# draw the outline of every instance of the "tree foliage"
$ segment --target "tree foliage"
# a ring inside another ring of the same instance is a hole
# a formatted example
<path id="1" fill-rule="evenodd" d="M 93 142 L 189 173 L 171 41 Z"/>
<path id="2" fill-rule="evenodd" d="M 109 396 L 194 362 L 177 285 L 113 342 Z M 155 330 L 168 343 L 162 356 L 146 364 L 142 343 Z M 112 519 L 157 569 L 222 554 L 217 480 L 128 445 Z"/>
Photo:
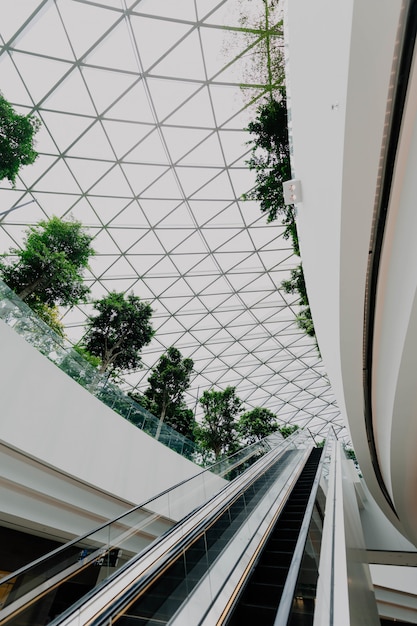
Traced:
<path id="1" fill-rule="evenodd" d="M 239 20 L 239 28 L 228 33 L 229 39 L 226 49 L 233 47 L 233 37 L 240 51 L 242 47 L 242 38 L 246 43 L 247 51 L 241 60 L 241 70 L 242 82 L 241 87 L 244 94 L 247 89 L 253 99 L 253 90 L 259 90 L 271 92 L 284 83 L 284 66 L 283 51 L 284 43 L 282 14 L 278 0 L 260 0 L 256 2 L 252 1 L 249 11 L 247 2 L 242 3 L 242 8 Z"/>
<path id="2" fill-rule="evenodd" d="M 261 408 L 257 407 L 241 415 L 238 425 L 239 434 L 243 437 L 247 444 L 250 444 L 260 440 L 279 429 L 276 416 L 273 412 L 266 408 Z"/>
<path id="3" fill-rule="evenodd" d="M 0 180 L 7 178 L 14 186 L 18 172 L 21 166 L 32 164 L 36 159 L 38 154 L 34 149 L 34 136 L 37 132 L 40 126 L 40 120 L 32 115 L 18 115 L 9 103 L 0 92 Z"/>
<path id="4" fill-rule="evenodd" d="M 257 118 L 248 125 L 248 131 L 253 135 L 252 144 L 252 155 L 248 163 L 250 169 L 256 171 L 256 183 L 254 187 L 245 197 L 259 202 L 261 210 L 267 214 L 267 221 L 271 222 L 280 218 L 282 223 L 286 226 L 283 236 L 291 239 L 293 250 L 296 255 L 300 255 L 299 244 L 294 209 L 292 205 L 285 205 L 283 191 L 283 183 L 291 178 L 290 154 L 287 121 L 287 112 L 285 90 L 281 88 L 279 99 L 270 98 L 257 109 Z M 301 264 L 292 271 L 290 280 L 281 282 L 285 293 L 298 293 L 300 297 L 300 304 L 303 308 L 297 317 L 297 324 L 309 335 L 315 338 L 315 332 L 308 300 L 302 265 Z"/>
<path id="5" fill-rule="evenodd" d="M 229 454 L 235 451 L 238 446 L 237 419 L 242 410 L 242 401 L 238 398 L 234 387 L 227 387 L 224 391 L 210 390 L 206 390 L 201 397 L 199 401 L 203 409 L 204 413 L 201 423 L 197 428 L 197 438 L 201 446 L 205 449 L 213 452 L 216 459 L 225 454 Z"/>
<path id="6" fill-rule="evenodd" d="M 176 347 L 170 347 L 161 357 L 148 378 L 149 385 L 144 394 L 147 401 L 147 409 L 160 420 L 156 438 L 158 438 L 163 421 L 188 437 L 193 435 L 193 428 L 194 416 L 192 411 L 187 409 L 184 402 L 184 395 L 190 385 L 190 380 L 194 364 L 192 359 L 182 357 L 181 353 Z"/>
<path id="7" fill-rule="evenodd" d="M 299 425 L 292 425 L 286 424 L 288 425 L 279 426 L 278 430 L 282 435 L 285 439 L 288 437 L 299 429 Z"/>
<path id="8" fill-rule="evenodd" d="M 140 350 L 151 341 L 154 334 L 150 321 L 152 314 L 152 309 L 149 303 L 143 301 L 132 293 L 125 297 L 124 293 L 112 292 L 100 300 L 95 301 L 94 306 L 98 312 L 97 316 L 89 318 L 88 329 L 82 341 L 83 347 L 92 355 L 101 358 L 100 372 L 114 372 L 114 370 L 127 371 L 136 369 L 141 366 Z"/>
<path id="9" fill-rule="evenodd" d="M 21 299 L 34 308 L 42 303 L 50 307 L 58 305 L 72 305 L 77 303 L 85 297 L 89 291 L 88 287 L 83 283 L 83 270 L 87 267 L 89 258 L 94 252 L 90 245 L 92 237 L 84 231 L 81 223 L 73 220 L 65 221 L 55 216 L 50 219 L 28 229 L 23 249 L 11 249 L 9 254 L 3 255 L 0 265 L 0 272 L 4 281 Z M 14 255 L 14 259 L 6 258 Z"/>
<path id="10" fill-rule="evenodd" d="M 59 311 L 56 306 L 52 307 L 44 303 L 40 302 L 33 302 L 31 308 L 36 313 L 38 317 L 48 325 L 57 335 L 63 338 L 65 337 L 65 332 L 64 327 L 60 319 L 59 315 Z"/>
<path id="11" fill-rule="evenodd" d="M 315 332 L 310 308 L 307 293 L 303 269 L 301 264 L 291 270 L 290 280 L 282 281 L 281 285 L 285 292 L 292 294 L 296 293 L 300 296 L 299 304 L 303 307 L 297 317 L 297 325 L 301 328 L 310 336 L 315 337 Z"/>
<path id="12" fill-rule="evenodd" d="M 287 112 L 285 91 L 280 89 L 278 98 L 270 97 L 257 108 L 257 115 L 254 121 L 250 122 L 247 129 L 253 138 L 249 142 L 252 146 L 252 153 L 248 163 L 249 169 L 256 172 L 256 180 L 254 188 L 246 194 L 245 198 L 259 202 L 261 210 L 267 214 L 267 222 L 272 222 L 282 215 L 284 220 L 294 221 L 292 208 L 285 205 L 282 184 L 291 178 L 290 153 L 287 123 Z"/>

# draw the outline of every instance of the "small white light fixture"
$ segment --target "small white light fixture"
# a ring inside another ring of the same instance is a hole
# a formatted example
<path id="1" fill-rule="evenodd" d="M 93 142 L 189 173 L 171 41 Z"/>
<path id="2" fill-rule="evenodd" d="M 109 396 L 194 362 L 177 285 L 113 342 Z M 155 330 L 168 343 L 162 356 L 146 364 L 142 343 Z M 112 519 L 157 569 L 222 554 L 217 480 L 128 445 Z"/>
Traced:
<path id="1" fill-rule="evenodd" d="M 301 184 L 300 180 L 296 179 L 292 179 L 283 183 L 284 201 L 286 205 L 295 204 L 302 201 Z"/>

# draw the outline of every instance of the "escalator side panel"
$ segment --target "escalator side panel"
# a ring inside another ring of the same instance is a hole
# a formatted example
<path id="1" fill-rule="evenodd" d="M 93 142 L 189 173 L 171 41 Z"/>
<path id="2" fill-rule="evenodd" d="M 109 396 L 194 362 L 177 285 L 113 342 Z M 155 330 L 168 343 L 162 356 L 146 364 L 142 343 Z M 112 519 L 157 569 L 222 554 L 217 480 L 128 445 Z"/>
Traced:
<path id="1" fill-rule="evenodd" d="M 181 572 L 176 580 L 177 585 L 168 591 L 164 590 L 165 580 L 171 581 L 173 568 L 178 566 L 177 561 L 142 595 L 133 601 L 122 615 L 112 616 L 112 624 L 123 626 L 134 623 L 141 624 L 167 624 L 174 614 L 187 600 L 190 594 L 205 576 L 240 528 L 246 524 L 249 514 L 255 510 L 259 502 L 269 491 L 282 473 L 283 466 L 289 463 L 293 457 L 291 453 L 282 457 L 257 480 L 255 485 L 242 492 L 235 500 L 204 532 L 181 556 L 182 563 Z M 206 551 L 196 563 L 195 553 L 199 551 L 197 543 L 204 540 Z M 149 602 L 153 603 L 154 611 L 151 615 L 147 610 Z M 107 623 L 99 619 L 94 625 Z"/>
<path id="2" fill-rule="evenodd" d="M 251 625 L 255 622 L 267 626 L 273 626 L 284 586 L 288 573 L 293 553 L 304 516 L 304 512 L 307 505 L 321 455 L 321 450 L 314 449 L 279 518 L 263 550 L 253 568 L 240 594 L 236 600 L 232 611 L 222 623 L 226 626 L 242 626 Z"/>

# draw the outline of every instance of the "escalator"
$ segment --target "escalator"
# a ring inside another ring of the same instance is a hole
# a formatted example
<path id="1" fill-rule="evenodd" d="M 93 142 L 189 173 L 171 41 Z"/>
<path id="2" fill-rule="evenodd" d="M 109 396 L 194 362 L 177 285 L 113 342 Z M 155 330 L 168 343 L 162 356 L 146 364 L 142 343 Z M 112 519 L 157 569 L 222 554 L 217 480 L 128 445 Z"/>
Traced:
<path id="1" fill-rule="evenodd" d="M 135 521 L 140 513 L 140 524 L 135 523 L 127 530 L 125 518 L 112 521 L 110 525 L 113 535 L 105 548 L 83 550 L 69 557 L 67 552 L 83 545 L 78 540 L 44 561 L 56 569 L 57 584 L 54 584 L 54 568 L 47 571 L 43 561 L 36 567 L 37 576 L 45 570 L 44 584 L 32 590 L 32 579 L 22 574 L 22 582 L 27 586 L 29 602 L 8 617 L 0 610 L 0 625 L 29 626 L 88 624 L 92 626 L 132 626 L 174 624 L 179 626 L 216 623 L 234 626 L 251 623 L 262 614 L 262 624 L 272 624 L 287 575 L 303 518 L 319 462 L 321 450 L 312 449 L 301 435 L 271 451 L 155 541 L 150 546 L 112 571 L 113 561 L 127 549 L 119 550 L 122 536 L 132 542 L 132 529 L 143 528 L 142 510 L 134 510 Z M 225 587 L 232 593 L 220 620 L 212 621 L 214 601 L 223 601 Z M 109 574 L 98 585 L 89 579 L 98 568 L 106 566 Z M 57 565 L 57 556 L 65 556 L 64 569 Z M 194 609 L 192 617 L 186 613 Z M 245 576 L 240 573 L 243 566 Z"/>
<path id="2" fill-rule="evenodd" d="M 166 624 L 196 625 L 202 623 L 221 623 L 230 626 L 241 626 L 258 623 L 264 626 L 273 625 L 290 566 L 321 455 L 321 450 L 313 449 L 296 481 L 291 492 L 261 551 L 232 607 L 221 621 L 211 621 L 209 601 L 206 608 L 196 601 L 200 616 L 187 614 L 187 606 L 194 593 L 222 554 L 226 554 L 233 539 L 275 484 L 284 467 L 296 452 L 292 451 L 287 452 L 259 478 L 246 489 L 197 535 L 189 546 L 180 551 L 175 559 L 149 580 L 142 579 L 90 623 L 94 626 L 106 626 L 110 624 L 120 626 L 154 626 Z M 312 624 L 311 615 L 306 615 L 303 624 Z"/>
<path id="3" fill-rule="evenodd" d="M 225 550 L 232 539 L 268 491 L 274 484 L 295 451 L 288 451 L 283 454 L 263 475 L 250 485 L 212 521 L 209 526 L 204 528 L 188 548 L 180 551 L 177 558 L 152 581 L 142 580 L 135 586 L 118 602 L 107 610 L 97 621 L 93 622 L 95 626 L 112 623 L 121 626 L 153 626 L 167 624 L 215 562 L 221 553 Z"/>
<path id="4" fill-rule="evenodd" d="M 252 570 L 242 591 L 232 610 L 224 624 L 228 626 L 243 626 L 257 623 L 267 626 L 274 624 L 275 619 L 303 520 L 306 507 L 308 502 L 320 459 L 322 450 L 314 449 L 282 512 L 269 537 L 264 548 Z M 304 619 L 298 618 L 297 624 L 306 626 L 313 623 L 313 616 L 314 602 L 308 602 L 307 598 L 303 598 L 303 606 L 308 608 L 303 611 Z"/>

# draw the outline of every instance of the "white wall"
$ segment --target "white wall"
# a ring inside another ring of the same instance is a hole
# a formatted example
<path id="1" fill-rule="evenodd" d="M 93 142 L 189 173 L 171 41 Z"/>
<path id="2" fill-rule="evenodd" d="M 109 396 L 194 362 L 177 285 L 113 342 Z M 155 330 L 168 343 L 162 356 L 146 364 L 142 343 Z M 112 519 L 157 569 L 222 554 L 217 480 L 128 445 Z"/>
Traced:
<path id="1" fill-rule="evenodd" d="M 313 319 L 322 356 L 342 413 L 350 428 L 352 440 L 364 478 L 374 497 L 391 521 L 416 541 L 417 507 L 413 494 L 416 490 L 417 462 L 410 452 L 417 447 L 416 400 L 410 397 L 415 383 L 417 325 L 409 329 L 408 356 L 403 362 L 408 364 L 408 380 L 402 379 L 409 392 L 407 399 L 398 395 L 397 371 L 390 358 L 398 333 L 393 333 L 384 354 L 385 377 L 375 381 L 375 393 L 379 394 L 374 423 L 380 462 L 385 481 L 401 514 L 403 524 L 399 524 L 386 502 L 377 483 L 369 452 L 364 418 L 363 363 L 363 329 L 366 281 L 373 213 L 378 191 L 380 160 L 385 127 L 398 25 L 401 13 L 402 0 L 319 0 L 313 3 L 290 0 L 287 9 L 286 33 L 289 59 L 287 78 L 290 96 L 294 158 L 294 176 L 302 181 L 302 201 L 297 206 L 301 254 Z M 401 344 L 396 346 L 395 354 L 401 353 L 410 312 L 400 314 L 398 309 L 403 303 L 405 278 L 397 270 L 390 295 L 392 309 L 398 314 L 385 316 L 384 331 L 400 323 Z M 407 265 L 412 291 L 416 281 L 414 256 L 405 253 L 410 247 L 415 250 L 416 228 L 408 219 L 408 239 L 398 242 L 398 251 L 405 245 L 399 266 Z M 406 295 L 408 308 L 413 298 Z"/>
<path id="2" fill-rule="evenodd" d="M 201 468 L 160 444 L 107 407 L 55 366 L 0 320 L 0 344 L 2 348 L 0 363 L 0 508 L 0 521 L 18 527 L 31 526 L 49 537 L 60 532 L 63 537 L 79 534 L 199 472 Z M 188 488 L 187 501 L 172 503 L 171 512 L 174 519 L 196 501 L 194 493 Z M 224 484 L 221 479 L 212 476 L 212 483 L 218 486 Z"/>

